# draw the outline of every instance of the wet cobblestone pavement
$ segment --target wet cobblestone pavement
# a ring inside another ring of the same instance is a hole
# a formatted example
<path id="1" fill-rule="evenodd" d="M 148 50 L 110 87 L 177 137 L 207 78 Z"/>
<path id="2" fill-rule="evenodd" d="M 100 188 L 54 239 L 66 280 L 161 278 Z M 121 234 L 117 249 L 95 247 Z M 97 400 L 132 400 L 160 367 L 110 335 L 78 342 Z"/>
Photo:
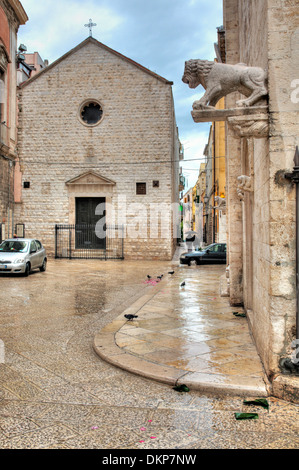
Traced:
<path id="1" fill-rule="evenodd" d="M 187 393 L 178 393 L 169 385 L 156 382 L 115 367 L 99 357 L 93 349 L 94 336 L 152 288 L 144 283 L 147 273 L 156 276 L 172 268 L 171 263 L 155 262 L 114 262 L 51 260 L 45 273 L 34 272 L 28 278 L 0 276 L 0 336 L 5 348 L 5 362 L 0 365 L 0 449 L 268 449 L 296 449 L 299 443 L 298 405 L 267 396 L 270 410 L 243 404 L 244 396 L 226 396 L 205 393 L 192 389 Z M 233 413 L 253 411 L 259 413 L 259 419 L 238 421 Z"/>
<path id="2" fill-rule="evenodd" d="M 193 389 L 212 392 L 242 395 L 269 396 L 270 386 L 254 344 L 243 309 L 230 306 L 228 298 L 220 296 L 220 283 L 224 275 L 224 266 L 203 265 L 195 268 L 181 267 L 170 276 L 167 272 L 161 280 L 153 280 L 147 281 L 153 288 L 103 329 L 95 336 L 95 349 L 100 357 L 126 370 L 172 385 L 186 384 Z M 133 316 L 133 320 L 128 321 L 127 317 Z"/>

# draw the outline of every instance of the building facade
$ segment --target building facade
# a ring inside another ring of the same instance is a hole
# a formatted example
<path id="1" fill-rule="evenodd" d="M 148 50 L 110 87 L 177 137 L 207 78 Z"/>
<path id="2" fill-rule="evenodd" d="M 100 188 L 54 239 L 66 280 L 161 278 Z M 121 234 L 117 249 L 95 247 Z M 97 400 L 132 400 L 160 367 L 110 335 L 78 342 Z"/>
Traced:
<path id="1" fill-rule="evenodd" d="M 277 0 L 256 0 L 249 2 L 241 0 L 224 0 L 224 18 L 226 62 L 230 64 L 243 63 L 253 67 L 260 67 L 267 74 L 268 99 L 257 102 L 251 116 L 232 116 L 227 119 L 226 160 L 228 223 L 229 294 L 232 305 L 244 305 L 252 332 L 266 371 L 275 394 L 298 400 L 298 378 L 289 371 L 283 370 L 282 361 L 293 354 L 292 341 L 296 339 L 296 282 L 296 245 L 295 186 L 284 177 L 285 172 L 292 170 L 298 138 L 298 90 L 299 64 L 298 56 L 299 40 L 298 1 L 281 2 Z M 227 96 L 225 107 L 229 109 L 236 108 L 240 93 L 232 93 Z M 295 88 L 297 83 L 297 96 Z"/>
<path id="2" fill-rule="evenodd" d="M 18 122 L 17 107 L 17 72 L 19 61 L 18 55 L 17 36 L 19 26 L 23 25 L 27 22 L 28 18 L 20 2 L 16 0 L 1 0 L 0 3 L 0 239 L 12 235 L 14 231 L 14 207 L 15 167 L 17 159 L 17 126 Z"/>
<path id="3" fill-rule="evenodd" d="M 214 241 L 224 243 L 227 241 L 226 232 L 226 176 L 225 137 L 225 121 L 218 121 L 213 123 L 212 127 L 213 139 L 213 174 L 214 183 L 213 181 L 214 189 L 214 218 L 215 234 Z M 216 109 L 224 109 L 224 99 L 222 98 L 216 105 Z"/>
<path id="4" fill-rule="evenodd" d="M 225 121 L 216 121 L 211 124 L 208 141 L 204 150 L 204 155 L 206 160 L 205 167 L 206 178 L 205 179 L 206 185 L 204 199 L 204 212 L 205 242 L 209 244 L 217 242 L 226 242 L 226 203 L 225 199 L 226 187 L 225 154 Z M 216 109 L 224 109 L 224 97 L 216 104 Z"/>
<path id="5" fill-rule="evenodd" d="M 19 152 L 22 175 L 21 195 L 17 210 L 17 221 L 25 224 L 27 236 L 40 236 L 51 256 L 55 254 L 55 225 L 89 224 L 105 227 L 119 226 L 123 228 L 122 238 L 125 258 L 142 259 L 171 259 L 177 242 L 179 225 L 179 161 L 182 155 L 175 118 L 172 91 L 172 83 L 90 37 L 19 87 L 20 108 Z M 96 233 L 96 241 L 86 240 L 82 243 L 93 248 L 101 247 L 100 239 L 106 234 Z"/>
<path id="6" fill-rule="evenodd" d="M 199 59 L 186 61 L 183 81 L 191 86 L 195 78 L 204 85 L 205 92 L 202 98 L 193 104 L 192 116 L 196 123 L 225 121 L 225 153 L 227 229 L 227 265 L 228 294 L 231 305 L 244 307 L 252 334 L 268 378 L 268 385 L 274 395 L 299 402 L 299 302 L 298 249 L 296 207 L 296 188 L 295 167 L 299 167 L 298 134 L 299 110 L 299 62 L 298 58 L 299 40 L 299 13 L 297 0 L 282 1 L 276 0 L 223 0 L 224 22 L 221 31 L 221 52 L 217 63 Z M 223 96 L 225 100 L 224 109 L 219 109 L 216 105 Z"/>
<path id="7" fill-rule="evenodd" d="M 25 59 L 25 63 L 30 67 L 31 71 L 30 77 L 32 77 L 41 71 L 46 67 L 50 64 L 49 63 L 48 60 L 43 60 L 38 52 L 29 53 L 25 52 L 24 55 Z"/>
<path id="8" fill-rule="evenodd" d="M 183 240 L 186 240 L 187 235 L 188 237 L 188 232 L 193 231 L 193 221 L 194 223 L 193 214 L 193 187 L 190 187 L 185 193 L 181 201 L 182 202 L 183 210 Z"/>
<path id="9" fill-rule="evenodd" d="M 204 209 L 205 205 L 204 204 L 204 199 L 206 188 L 206 164 L 201 162 L 200 166 L 199 173 L 195 187 L 196 189 L 196 196 L 195 219 L 195 230 L 198 234 L 199 238 L 199 246 L 203 246 L 205 242 L 205 225 L 204 220 L 205 222 Z"/>

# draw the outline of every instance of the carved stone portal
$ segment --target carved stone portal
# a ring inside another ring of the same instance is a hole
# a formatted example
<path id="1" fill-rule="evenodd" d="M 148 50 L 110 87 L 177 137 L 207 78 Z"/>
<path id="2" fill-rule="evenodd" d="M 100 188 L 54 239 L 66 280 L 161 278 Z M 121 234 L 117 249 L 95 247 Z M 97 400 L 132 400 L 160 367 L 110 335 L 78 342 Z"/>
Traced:
<path id="1" fill-rule="evenodd" d="M 204 87 L 206 91 L 204 95 L 200 100 L 193 103 L 193 110 L 202 109 L 214 107 L 221 98 L 233 92 L 238 91 L 248 98 L 237 101 L 237 107 L 248 107 L 253 105 L 263 98 L 267 97 L 266 75 L 264 69 L 257 67 L 250 67 L 245 64 L 239 64 L 233 65 L 201 60 L 197 60 L 189 60 L 185 62 L 185 68 L 182 80 L 184 83 L 188 84 L 190 88 L 195 88 L 200 85 Z"/>

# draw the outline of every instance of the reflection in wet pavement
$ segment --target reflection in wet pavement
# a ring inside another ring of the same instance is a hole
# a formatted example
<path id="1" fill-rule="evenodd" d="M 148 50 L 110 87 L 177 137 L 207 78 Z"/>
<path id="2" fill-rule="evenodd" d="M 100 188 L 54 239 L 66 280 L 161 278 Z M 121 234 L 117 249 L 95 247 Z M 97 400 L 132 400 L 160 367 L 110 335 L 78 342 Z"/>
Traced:
<path id="1" fill-rule="evenodd" d="M 135 304 L 131 305 L 127 313 L 138 315 L 134 322 L 127 322 L 122 314 L 95 336 L 95 349 L 100 357 L 121 368 L 169 384 L 183 381 L 194 389 L 222 392 L 233 394 L 254 394 L 258 396 L 268 396 L 266 376 L 250 335 L 246 318 L 240 317 L 236 318 L 233 313 L 236 308 L 229 305 L 228 298 L 219 296 L 220 279 L 224 272 L 224 266 L 201 266 L 195 269 L 180 268 L 173 276 L 156 287 L 150 296 L 148 294 Z M 181 288 L 182 275 L 186 284 Z M 241 314 L 243 309 L 239 308 Z"/>
<path id="2" fill-rule="evenodd" d="M 93 350 L 93 341 L 95 333 L 108 325 L 129 306 L 153 287 L 143 284 L 149 271 L 155 276 L 168 271 L 171 265 L 161 262 L 114 262 L 50 260 L 46 273 L 35 273 L 27 278 L 0 276 L 0 336 L 5 346 L 5 363 L 0 365 L 0 448 L 45 448 L 150 449 L 189 448 L 296 448 L 298 444 L 298 406 L 269 397 L 270 412 L 258 408 L 259 420 L 238 423 L 234 418 L 234 411 L 244 411 L 243 398 L 209 395 L 194 391 L 184 394 L 177 393 L 169 386 L 140 377 L 114 367 L 98 357 Z M 169 313 L 173 320 L 167 335 L 169 345 L 183 336 L 205 340 L 213 336 L 212 326 L 209 322 L 210 303 L 196 303 L 189 308 L 190 296 L 196 296 L 196 267 L 191 267 L 193 285 L 182 294 L 182 301 L 186 302 L 183 315 L 178 322 L 175 314 L 182 308 L 180 303 Z M 202 364 L 218 361 L 220 353 L 224 364 L 230 362 L 231 352 L 215 347 L 202 354 Z M 192 359 L 175 358 L 178 366 L 192 367 Z M 156 299 L 157 315 L 165 300 Z M 189 271 L 182 267 L 179 278 L 183 280 Z M 167 301 L 171 303 L 172 289 L 167 288 Z M 205 292 L 214 297 L 213 289 L 206 285 Z M 215 310 L 212 314 L 221 320 L 223 314 Z M 227 335 L 231 334 L 229 325 L 220 325 L 226 328 Z M 147 349 L 146 354 L 154 354 L 155 349 Z M 155 334 L 163 334 L 158 327 Z M 145 327 L 144 335 L 150 334 Z"/>

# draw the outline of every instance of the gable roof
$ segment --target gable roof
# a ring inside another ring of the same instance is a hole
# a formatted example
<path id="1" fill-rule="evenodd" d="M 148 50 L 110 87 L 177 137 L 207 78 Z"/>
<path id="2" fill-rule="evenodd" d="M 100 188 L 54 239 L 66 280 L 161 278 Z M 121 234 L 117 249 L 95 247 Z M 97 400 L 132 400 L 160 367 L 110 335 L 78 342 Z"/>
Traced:
<path id="1" fill-rule="evenodd" d="M 146 73 L 152 76 L 166 84 L 173 85 L 173 82 L 166 79 L 148 69 L 140 64 L 129 58 L 116 51 L 102 43 L 98 41 L 92 37 L 89 37 L 74 48 L 69 51 L 58 59 L 28 80 L 20 84 L 21 89 L 22 88 L 33 82 L 35 80 L 39 78 L 42 74 L 46 73 L 64 60 L 68 57 L 87 45 L 88 43 L 92 43 L 99 47 L 100 47 L 111 53 L 128 62 L 135 66 Z"/>

